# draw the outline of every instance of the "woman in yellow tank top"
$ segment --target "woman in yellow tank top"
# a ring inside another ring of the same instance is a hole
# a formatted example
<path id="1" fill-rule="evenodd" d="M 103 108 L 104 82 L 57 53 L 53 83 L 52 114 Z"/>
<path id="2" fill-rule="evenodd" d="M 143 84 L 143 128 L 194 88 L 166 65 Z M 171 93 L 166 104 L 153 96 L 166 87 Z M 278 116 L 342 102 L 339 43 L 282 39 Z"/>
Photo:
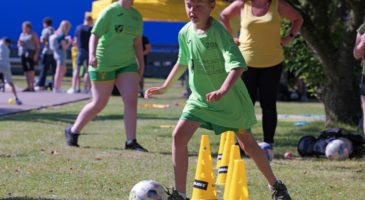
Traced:
<path id="1" fill-rule="evenodd" d="M 288 44 L 299 32 L 303 22 L 301 15 L 288 3 L 284 0 L 236 0 L 227 7 L 221 14 L 221 21 L 225 28 L 230 32 L 237 42 L 248 66 L 248 71 L 243 74 L 242 78 L 246 85 L 254 104 L 258 97 L 262 110 L 262 114 L 264 138 L 264 142 L 268 143 L 272 145 L 274 142 L 274 138 L 277 122 L 277 113 L 276 106 L 277 90 L 279 83 L 282 70 L 282 63 L 284 59 L 283 51 L 282 47 Z M 229 21 L 236 16 L 240 16 L 241 22 L 240 35 L 238 40 L 232 31 Z M 281 37 L 280 32 L 282 18 L 288 19 L 291 23 L 291 28 L 285 37 Z"/>

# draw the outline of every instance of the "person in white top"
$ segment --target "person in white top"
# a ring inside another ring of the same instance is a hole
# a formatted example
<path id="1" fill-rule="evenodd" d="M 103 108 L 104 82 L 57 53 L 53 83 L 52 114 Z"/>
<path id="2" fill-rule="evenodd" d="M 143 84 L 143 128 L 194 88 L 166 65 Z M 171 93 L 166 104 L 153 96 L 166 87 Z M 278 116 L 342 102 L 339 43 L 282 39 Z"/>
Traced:
<path id="1" fill-rule="evenodd" d="M 0 73 L 2 73 L 5 80 L 7 84 L 9 84 L 11 88 L 15 99 L 15 103 L 18 105 L 21 105 L 22 103 L 18 97 L 17 94 L 16 89 L 13 83 L 11 71 L 10 58 L 10 52 L 9 47 L 11 43 L 10 39 L 6 38 L 2 38 L 0 41 Z"/>

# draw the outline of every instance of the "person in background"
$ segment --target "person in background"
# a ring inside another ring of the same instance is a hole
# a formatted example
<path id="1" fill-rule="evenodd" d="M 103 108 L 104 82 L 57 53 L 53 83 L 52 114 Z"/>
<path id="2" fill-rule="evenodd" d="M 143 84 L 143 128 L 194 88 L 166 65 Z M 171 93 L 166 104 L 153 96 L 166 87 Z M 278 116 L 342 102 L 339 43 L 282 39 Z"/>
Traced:
<path id="1" fill-rule="evenodd" d="M 84 88 L 83 93 L 89 93 L 91 86 L 91 85 L 88 73 L 89 45 L 89 41 L 93 24 L 93 20 L 91 16 L 87 15 L 84 20 L 83 24 L 77 26 L 74 36 L 74 45 L 75 43 L 77 48 L 76 65 L 73 72 L 72 82 L 72 86 L 67 92 L 68 94 L 72 94 L 80 92 L 80 78 L 83 73 L 84 75 Z"/>
<path id="2" fill-rule="evenodd" d="M 38 60 L 40 45 L 38 37 L 36 33 L 32 31 L 32 26 L 31 22 L 27 21 L 25 21 L 22 25 L 22 32 L 19 37 L 18 42 L 18 54 L 21 58 L 21 61 L 26 79 L 27 87 L 22 91 L 27 92 L 33 92 L 35 91 L 34 87 L 35 69 L 35 65 Z"/>
<path id="3" fill-rule="evenodd" d="M 124 103 L 124 121 L 126 136 L 125 149 L 143 152 L 148 151 L 138 143 L 136 138 L 137 118 L 137 108 L 139 85 L 139 81 L 144 72 L 143 49 L 142 44 L 143 22 L 143 17 L 133 6 L 133 0 L 119 0 L 113 3 L 102 11 L 96 21 L 92 31 L 89 44 L 89 74 L 92 86 L 91 89 L 92 97 L 91 101 L 84 106 L 73 125 L 66 127 L 64 131 L 67 145 L 75 147 L 79 146 L 78 139 L 80 132 L 86 125 L 91 120 L 100 112 L 104 109 L 111 95 L 114 85 L 118 88 L 121 97 Z"/>
<path id="4" fill-rule="evenodd" d="M 11 69 L 10 60 L 10 51 L 9 46 L 10 48 L 11 40 L 8 38 L 2 38 L 0 41 L 0 73 L 2 73 L 4 77 L 6 83 L 10 85 L 12 92 L 14 96 L 15 102 L 17 105 L 21 105 L 22 103 L 17 94 L 15 86 L 12 79 Z"/>
<path id="5" fill-rule="evenodd" d="M 45 90 L 47 76 L 50 69 L 52 76 L 52 80 L 54 79 L 54 75 L 56 67 L 56 62 L 53 56 L 53 52 L 50 48 L 49 44 L 49 40 L 50 36 L 54 33 L 55 30 L 52 26 L 52 19 L 48 17 L 47 17 L 43 19 L 43 28 L 40 39 L 41 44 L 43 45 L 43 49 L 41 53 L 41 63 L 40 72 L 37 83 L 36 84 L 35 90 L 40 91 Z"/>
<path id="6" fill-rule="evenodd" d="M 146 67 L 147 65 L 148 61 L 148 57 L 147 59 L 149 53 L 150 53 L 152 49 L 152 45 L 151 44 L 146 36 L 143 36 L 142 38 L 143 48 L 144 64 Z M 141 76 L 139 83 L 140 89 L 140 97 L 143 98 L 144 96 L 144 76 Z"/>
<path id="7" fill-rule="evenodd" d="M 365 17 L 362 25 L 357 29 L 357 33 L 355 45 L 353 50 L 353 54 L 355 59 L 360 60 L 361 58 L 362 71 L 361 82 L 360 86 L 361 102 L 363 114 L 363 136 L 365 140 L 365 137 L 365 91 Z"/>
<path id="8" fill-rule="evenodd" d="M 61 88 L 62 82 L 64 77 L 67 70 L 66 62 L 67 52 L 68 48 L 72 45 L 72 40 L 70 36 L 68 34 L 71 27 L 70 21 L 64 20 L 60 23 L 60 26 L 50 38 L 50 45 L 53 52 L 54 59 L 55 59 L 57 64 L 55 76 L 54 81 L 54 85 L 53 92 L 56 93 L 62 93 L 63 91 Z"/>
<path id="9" fill-rule="evenodd" d="M 294 9 L 291 5 L 284 0 L 238 0 L 233 2 L 221 12 L 220 19 L 221 23 L 225 26 L 226 30 L 231 34 L 238 45 L 243 56 L 248 66 L 248 71 L 244 73 L 241 77 L 247 87 L 253 103 L 259 100 L 262 111 L 262 125 L 264 137 L 264 142 L 268 143 L 272 147 L 277 124 L 277 112 L 276 103 L 279 83 L 283 67 L 284 56 L 283 47 L 293 40 L 299 32 L 303 23 L 303 19 L 299 12 Z M 232 30 L 230 21 L 240 15 L 241 26 L 239 38 L 238 40 Z M 281 23 L 283 18 L 289 19 L 291 25 L 286 35 L 282 37 L 280 34 Z"/>

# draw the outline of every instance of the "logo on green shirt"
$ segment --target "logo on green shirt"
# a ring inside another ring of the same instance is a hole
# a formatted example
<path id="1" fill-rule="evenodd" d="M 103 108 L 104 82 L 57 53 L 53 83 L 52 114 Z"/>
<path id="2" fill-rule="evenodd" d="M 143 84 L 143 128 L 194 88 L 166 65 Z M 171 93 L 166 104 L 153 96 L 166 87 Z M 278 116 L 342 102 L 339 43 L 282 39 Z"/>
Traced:
<path id="1" fill-rule="evenodd" d="M 120 33 L 123 32 L 124 28 L 124 25 L 115 25 L 114 28 L 116 32 L 116 33 Z"/>

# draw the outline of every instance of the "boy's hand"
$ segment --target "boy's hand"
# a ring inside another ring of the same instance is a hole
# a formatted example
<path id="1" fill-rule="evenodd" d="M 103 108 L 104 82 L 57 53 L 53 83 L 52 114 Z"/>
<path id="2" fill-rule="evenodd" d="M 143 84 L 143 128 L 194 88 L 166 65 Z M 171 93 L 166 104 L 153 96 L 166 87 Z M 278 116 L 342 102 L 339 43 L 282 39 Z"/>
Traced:
<path id="1" fill-rule="evenodd" d="M 236 43 L 237 46 L 240 46 L 240 43 L 239 38 L 235 37 L 233 38 L 235 43 Z"/>
<path id="2" fill-rule="evenodd" d="M 226 93 L 220 90 L 216 90 L 216 91 L 211 92 L 207 94 L 206 95 L 206 100 L 209 102 L 207 103 L 219 102 L 224 95 Z"/>
<path id="3" fill-rule="evenodd" d="M 147 99 L 151 96 L 153 95 L 157 95 L 164 94 L 166 92 L 167 88 L 162 86 L 163 87 L 154 87 L 150 88 L 145 91 L 145 96 L 144 94 L 145 99 Z"/>

